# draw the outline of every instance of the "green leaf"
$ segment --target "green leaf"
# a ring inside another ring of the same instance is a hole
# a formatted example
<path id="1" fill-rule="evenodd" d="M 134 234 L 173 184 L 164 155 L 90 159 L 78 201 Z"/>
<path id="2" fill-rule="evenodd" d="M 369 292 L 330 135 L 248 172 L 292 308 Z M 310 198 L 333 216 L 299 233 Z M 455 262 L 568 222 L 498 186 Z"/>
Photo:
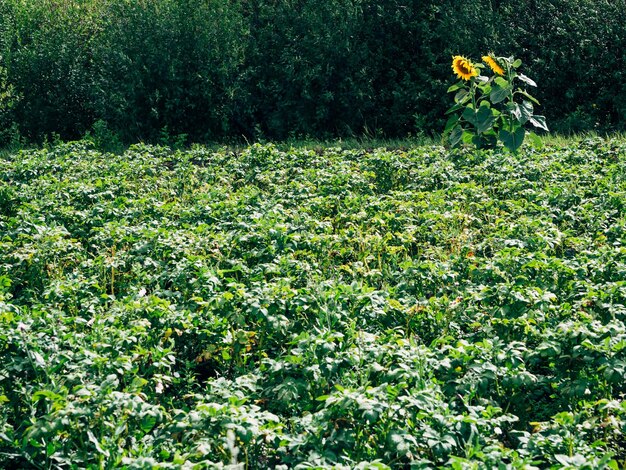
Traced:
<path id="1" fill-rule="evenodd" d="M 146 413 L 142 418 L 140 424 L 141 428 L 145 433 L 149 432 L 153 429 L 156 424 L 158 420 L 156 415 L 152 413 Z"/>
<path id="2" fill-rule="evenodd" d="M 379 414 L 376 410 L 370 409 L 369 410 L 365 410 L 363 413 L 363 418 L 370 424 L 372 424 L 376 422 L 379 418 Z"/>
<path id="3" fill-rule="evenodd" d="M 519 122 L 522 118 L 522 112 L 518 103 L 508 103 L 507 108 L 508 109 L 510 114 Z"/>
<path id="4" fill-rule="evenodd" d="M 533 147 L 537 149 L 541 149 L 543 146 L 543 142 L 541 138 L 535 133 L 530 131 L 527 135 Z"/>
<path id="5" fill-rule="evenodd" d="M 526 83 L 531 86 L 535 87 L 537 86 L 536 82 L 525 75 L 520 73 L 517 76 L 520 80 Z"/>
<path id="6" fill-rule="evenodd" d="M 148 383 L 149 382 L 145 379 L 141 377 L 134 377 L 130 385 L 130 390 L 137 391 L 141 390 L 142 387 Z"/>
<path id="7" fill-rule="evenodd" d="M 476 115 L 476 127 L 478 132 L 483 133 L 487 131 L 492 128 L 496 118 L 492 109 L 486 106 L 481 106 L 478 111 Z"/>
<path id="8" fill-rule="evenodd" d="M 533 104 L 529 101 L 524 100 L 519 107 L 520 113 L 519 123 L 523 125 L 532 117 L 534 112 L 534 108 Z"/>
<path id="9" fill-rule="evenodd" d="M 497 141 L 497 136 L 493 133 L 487 133 L 485 134 L 477 135 L 472 138 L 472 143 L 479 149 L 491 148 L 495 148 Z"/>
<path id="10" fill-rule="evenodd" d="M 499 85 L 495 85 L 492 89 L 490 95 L 490 101 L 494 104 L 500 103 L 504 100 L 510 95 L 511 89 L 510 87 L 503 87 Z"/>
<path id="11" fill-rule="evenodd" d="M 40 353 L 36 351 L 31 351 L 31 355 L 35 363 L 39 366 L 43 368 L 45 368 L 46 363 L 43 357 Z"/>
<path id="12" fill-rule="evenodd" d="M 91 430 L 87 430 L 87 435 L 90 442 L 93 443 L 97 451 L 101 454 L 107 457 L 109 457 L 109 451 L 103 448 L 100 443 Z"/>
<path id="13" fill-rule="evenodd" d="M 610 460 L 607 465 L 611 470 L 619 470 L 620 467 L 619 466 L 618 462 L 615 460 Z"/>
<path id="14" fill-rule="evenodd" d="M 452 129 L 452 130 L 449 137 L 450 142 L 452 147 L 456 147 L 461 141 L 462 136 L 463 134 L 463 130 L 461 126 L 457 126 Z"/>
<path id="15" fill-rule="evenodd" d="M 526 92 L 526 91 L 519 89 L 518 88 L 517 93 L 519 93 L 534 103 L 538 105 L 540 105 L 539 101 L 535 98 Z"/>
<path id="16" fill-rule="evenodd" d="M 523 127 L 519 127 L 513 131 L 515 132 L 511 132 L 501 129 L 499 134 L 499 138 L 503 143 L 505 147 L 514 153 L 519 149 L 523 142 L 525 135 L 525 131 Z"/>
<path id="17" fill-rule="evenodd" d="M 466 144 L 471 144 L 475 135 L 473 132 L 468 131 L 464 131 L 462 137 L 462 141 Z"/>
<path id="18" fill-rule="evenodd" d="M 64 400 L 62 396 L 52 391 L 48 390 L 42 390 L 35 392 L 32 397 L 32 401 L 36 402 L 42 399 L 46 398 L 52 401 L 53 402 L 60 401 Z"/>
<path id="19" fill-rule="evenodd" d="M 522 61 L 521 59 L 517 59 L 512 63 L 512 67 L 514 68 L 518 68 L 522 65 Z"/>
<path id="20" fill-rule="evenodd" d="M 4 276 L 0 276 L 0 288 L 2 288 L 2 290 L 7 289 L 10 287 L 11 287 L 12 282 L 10 278 L 6 276 L 2 275 Z"/>
<path id="21" fill-rule="evenodd" d="M 464 111 L 462 114 L 462 118 L 468 122 L 476 126 L 476 119 L 477 119 L 475 110 L 472 108 L 468 106 Z"/>
<path id="22" fill-rule="evenodd" d="M 469 98 L 469 93 L 466 89 L 462 89 L 457 92 L 457 93 L 454 98 L 454 101 L 457 103 L 462 104 L 468 101 L 470 97 Z"/>
<path id="23" fill-rule="evenodd" d="M 56 447 L 54 443 L 52 442 L 48 442 L 48 443 L 46 446 L 46 454 L 48 457 L 52 456 L 55 452 L 56 451 Z"/>
<path id="24" fill-rule="evenodd" d="M 448 93 L 453 92 L 463 88 L 465 88 L 465 83 L 461 81 L 460 81 L 455 84 L 449 87 L 447 91 Z"/>
<path id="25" fill-rule="evenodd" d="M 544 116 L 538 115 L 536 115 L 529 118 L 529 121 L 534 127 L 542 129 L 549 133 L 549 129 L 547 126 L 546 120 Z"/>
<path id="26" fill-rule="evenodd" d="M 448 133 L 450 131 L 455 127 L 458 122 L 460 118 L 457 114 L 452 116 L 451 115 L 447 121 L 444 131 L 444 133 Z"/>
<path id="27" fill-rule="evenodd" d="M 447 115 L 457 111 L 463 108 L 464 106 L 461 104 L 456 104 L 447 110 L 445 114 Z"/>
<path id="28" fill-rule="evenodd" d="M 502 77 L 496 77 L 494 80 L 495 84 L 499 86 L 500 87 L 505 88 L 510 87 L 510 83 L 505 79 Z"/>

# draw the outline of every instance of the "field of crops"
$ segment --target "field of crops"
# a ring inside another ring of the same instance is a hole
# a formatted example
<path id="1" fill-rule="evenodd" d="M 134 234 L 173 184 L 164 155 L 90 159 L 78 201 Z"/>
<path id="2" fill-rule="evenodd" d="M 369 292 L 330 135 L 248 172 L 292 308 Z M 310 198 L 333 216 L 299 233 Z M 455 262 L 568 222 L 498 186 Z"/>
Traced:
<path id="1" fill-rule="evenodd" d="M 86 141 L 0 156 L 0 466 L 7 468 L 302 468 L 589 468 L 618 468 L 626 457 L 626 141 L 594 139 L 519 153 L 452 151 L 436 146 L 396 150 L 283 150 L 271 145 L 254 145 L 241 151 L 134 146 L 121 155 L 101 154 Z"/>

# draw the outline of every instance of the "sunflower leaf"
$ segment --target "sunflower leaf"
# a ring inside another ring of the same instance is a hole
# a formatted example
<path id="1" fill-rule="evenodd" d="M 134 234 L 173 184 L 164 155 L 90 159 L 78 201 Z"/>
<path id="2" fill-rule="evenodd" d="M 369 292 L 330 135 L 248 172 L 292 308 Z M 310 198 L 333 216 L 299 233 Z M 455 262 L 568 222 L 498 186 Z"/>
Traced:
<path id="1" fill-rule="evenodd" d="M 514 153 L 519 149 L 523 142 L 525 135 L 525 131 L 523 127 L 519 127 L 512 132 L 507 131 L 503 129 L 499 133 L 499 138 L 503 143 L 505 147 Z"/>
<path id="2" fill-rule="evenodd" d="M 472 138 L 472 142 L 477 148 L 482 149 L 491 148 L 495 148 L 497 141 L 497 135 L 488 133 L 487 134 L 477 135 Z"/>
<path id="3" fill-rule="evenodd" d="M 463 105 L 457 103 L 449 109 L 447 110 L 445 114 L 447 115 L 459 110 L 463 108 Z"/>
<path id="4" fill-rule="evenodd" d="M 540 105 L 539 101 L 531 95 L 526 92 L 526 91 L 519 89 L 516 91 L 537 105 Z"/>
<path id="5" fill-rule="evenodd" d="M 496 77 L 494 80 L 496 84 L 497 85 L 503 88 L 506 88 L 510 86 L 509 82 L 505 79 L 501 77 Z"/>
<path id="6" fill-rule="evenodd" d="M 453 129 L 457 124 L 459 120 L 459 116 L 457 115 L 452 115 L 454 116 L 450 116 L 446 124 L 444 131 L 444 133 L 446 133 Z"/>
<path id="7" fill-rule="evenodd" d="M 462 104 L 469 100 L 469 92 L 465 89 L 460 89 L 456 94 L 454 98 L 455 102 L 457 103 Z"/>
<path id="8" fill-rule="evenodd" d="M 512 102 L 514 103 L 508 103 L 507 106 L 508 110 L 510 113 L 517 121 L 521 121 L 522 117 L 522 113 L 519 104 Z"/>
<path id="9" fill-rule="evenodd" d="M 520 124 L 524 124 L 533 117 L 534 109 L 533 104 L 529 101 L 524 100 L 519 107 L 520 111 L 520 116 L 518 119 Z"/>
<path id="10" fill-rule="evenodd" d="M 530 116 L 529 121 L 530 123 L 537 128 L 539 128 L 548 132 L 549 132 L 546 121 L 545 117 L 540 115 Z"/>
<path id="11" fill-rule="evenodd" d="M 448 93 L 456 91 L 460 89 L 465 88 L 465 84 L 462 82 L 460 81 L 455 84 L 449 87 L 447 91 Z"/>
<path id="12" fill-rule="evenodd" d="M 449 137 L 450 142 L 453 148 L 457 146 L 460 142 L 462 138 L 464 132 L 461 126 L 457 126 L 452 129 L 452 130 Z"/>
<path id="13" fill-rule="evenodd" d="M 525 75 L 520 73 L 517 76 L 520 80 L 529 85 L 534 87 L 538 87 L 537 86 L 536 82 Z"/>
<path id="14" fill-rule="evenodd" d="M 467 106 L 462 114 L 462 118 L 471 124 L 475 126 L 476 126 L 476 118 L 477 120 L 476 112 L 474 109 L 468 106 L 468 108 Z"/>
<path id="15" fill-rule="evenodd" d="M 494 114 L 492 109 L 486 106 L 481 106 L 476 114 L 476 126 L 478 133 L 483 133 L 487 131 L 492 128 L 495 121 L 496 121 L 496 117 Z"/>
<path id="16" fill-rule="evenodd" d="M 493 104 L 499 103 L 506 99 L 509 95 L 511 91 L 510 87 L 507 82 L 507 86 L 504 87 L 499 84 L 493 85 L 490 95 L 490 99 Z"/>
<path id="17" fill-rule="evenodd" d="M 471 144 L 475 136 L 475 134 L 471 132 L 467 131 L 464 131 L 462 137 L 463 142 L 467 144 Z"/>

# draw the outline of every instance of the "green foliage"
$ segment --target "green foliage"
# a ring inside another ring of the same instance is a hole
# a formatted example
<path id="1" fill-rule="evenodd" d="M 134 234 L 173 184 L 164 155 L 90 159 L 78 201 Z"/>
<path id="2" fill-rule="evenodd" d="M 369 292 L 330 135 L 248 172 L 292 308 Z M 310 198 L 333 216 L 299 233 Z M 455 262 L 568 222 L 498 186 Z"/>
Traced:
<path id="1" fill-rule="evenodd" d="M 485 66 L 481 64 L 474 64 L 461 56 L 456 56 L 453 60 L 453 66 L 462 80 L 449 88 L 447 92 L 453 92 L 455 104 L 445 113 L 450 115 L 444 133 L 449 133 L 448 138 L 453 148 L 462 143 L 472 143 L 479 149 L 494 148 L 499 140 L 505 148 L 514 153 L 520 148 L 526 135 L 525 125 L 529 124 L 544 131 L 548 131 L 544 116 L 534 114 L 534 105 L 540 103 L 522 87 L 519 82 L 534 87 L 538 86 L 534 81 L 516 70 L 521 66 L 521 60 L 510 57 L 496 57 L 489 55 L 483 56 L 483 60 L 492 70 L 491 78 L 481 74 Z M 537 140 L 537 135 L 530 133 L 531 137 Z"/>
<path id="2" fill-rule="evenodd" d="M 198 2 L 165 0 L 138 2 L 119 0 L 96 1 L 42 0 L 27 3 L 9 0 L 3 3 L 3 17 L 8 25 L 0 57 L 4 55 L 9 82 L 21 98 L 14 119 L 29 138 L 39 140 L 55 132 L 67 138 L 81 136 L 97 122 L 102 121 L 124 141 L 158 140 L 160 130 L 167 126 L 176 135 L 189 132 L 197 139 L 208 139 L 229 134 L 233 107 L 232 99 L 237 95 L 237 71 L 246 41 L 246 30 L 237 5 L 217 0 Z"/>
<path id="3" fill-rule="evenodd" d="M 430 146 L 401 150 L 279 149 L 272 145 L 255 145 L 236 152 L 195 147 L 187 151 L 137 144 L 118 154 L 97 151 L 90 140 L 0 156 L 0 466 L 7 468 L 277 468 L 439 468 L 615 468 L 625 458 L 626 294 L 624 175 L 626 144 L 621 140 L 584 139 L 574 144 L 520 150 L 517 155 Z"/>
<path id="4" fill-rule="evenodd" d="M 3 49 L 0 53 L 4 58 L 8 82 L 20 98 L 14 110 L 14 121 L 24 135 L 31 140 L 57 133 L 67 137 L 79 137 L 88 128 L 86 123 L 93 119 L 93 111 L 89 106 L 91 98 L 91 53 L 89 46 L 96 28 L 96 17 L 90 10 L 88 2 L 51 1 L 21 2 L 5 1 L 2 8 L 5 24 Z"/>
<path id="5" fill-rule="evenodd" d="M 613 128 L 624 130 L 626 119 L 624 76 L 625 59 L 622 52 L 626 46 L 626 32 L 617 17 L 626 9 L 626 1 L 560 0 L 540 1 L 524 0 L 520 1 L 504 0 L 498 2 L 500 33 L 496 46 L 498 50 L 509 51 L 523 60 L 529 75 L 536 77 L 541 84 L 537 97 L 545 107 L 547 116 L 553 130 L 566 133 L 594 130 L 600 131 Z"/>
<path id="6" fill-rule="evenodd" d="M 6 70 L 1 66 L 2 62 L 0 59 L 0 146 L 5 146 L 13 140 L 14 140 L 14 136 L 17 132 L 14 120 L 13 111 L 19 99 L 15 92 L 14 86 L 7 82 Z"/>
<path id="7" fill-rule="evenodd" d="M 110 129 L 107 123 L 102 120 L 97 120 L 93 125 L 92 130 L 87 132 L 86 140 L 91 140 L 96 148 L 101 151 L 118 153 L 123 150 L 123 146 L 118 135 Z"/>
<path id="8" fill-rule="evenodd" d="M 127 142 L 142 139 L 158 141 L 164 128 L 174 135 L 186 133 L 197 139 L 212 139 L 232 134 L 233 114 L 236 110 L 235 103 L 241 93 L 238 76 L 247 40 L 247 27 L 236 3 L 219 0 L 192 1 L 166 0 L 143 2 L 130 2 L 122 0 L 95 2 L 100 18 L 98 23 L 99 29 L 92 46 L 94 66 L 94 87 L 91 99 L 95 115 L 102 119 Z"/>
<path id="9" fill-rule="evenodd" d="M 11 36 L 10 16 L 7 13 L 6 5 L 0 4 L 0 147 L 5 147 L 19 140 L 19 132 L 16 121 L 15 110 L 20 100 L 20 97 L 16 90 L 14 83 L 9 79 L 6 68 L 8 60 L 5 56 L 6 52 L 5 44 L 10 40 Z"/>
<path id="10" fill-rule="evenodd" d="M 449 70 L 448 57 L 461 49 L 474 56 L 485 50 L 507 51 L 523 60 L 529 74 L 542 84 L 537 97 L 544 105 L 552 128 L 562 132 L 625 130 L 626 108 L 623 71 L 626 34 L 619 18 L 626 1 L 559 0 L 443 1 L 374 0 L 300 1 L 151 0 L 132 2 L 125 0 L 3 0 L 0 7 L 0 139 L 18 141 L 20 135 L 39 141 L 55 133 L 66 139 L 83 135 L 101 120 L 125 143 L 141 141 L 159 142 L 164 127 L 172 137 L 186 133 L 190 142 L 230 139 L 353 136 L 395 137 L 418 133 L 438 133 L 443 126 Z"/>

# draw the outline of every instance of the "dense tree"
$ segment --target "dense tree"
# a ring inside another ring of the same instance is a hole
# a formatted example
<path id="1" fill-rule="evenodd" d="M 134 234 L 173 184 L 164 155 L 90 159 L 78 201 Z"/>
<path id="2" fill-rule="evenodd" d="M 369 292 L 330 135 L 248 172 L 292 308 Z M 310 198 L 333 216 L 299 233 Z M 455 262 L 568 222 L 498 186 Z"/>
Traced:
<path id="1" fill-rule="evenodd" d="M 538 95 L 552 128 L 559 131 L 626 130 L 626 30 L 620 22 L 620 12 L 626 11 L 626 0 L 608 1 L 574 0 L 479 0 L 475 2 L 420 0 L 251 0 L 97 0 L 0 0 L 0 139 L 6 140 L 18 133 L 34 140 L 57 133 L 66 138 L 81 136 L 97 122 L 118 134 L 124 141 L 154 140 L 164 135 L 188 134 L 191 140 L 217 140 L 240 137 L 337 136 L 365 133 L 398 137 L 417 132 L 440 132 L 449 98 L 445 90 L 453 80 L 450 70 L 450 56 L 459 53 L 477 58 L 486 51 L 521 57 L 528 71 L 539 83 Z"/>

